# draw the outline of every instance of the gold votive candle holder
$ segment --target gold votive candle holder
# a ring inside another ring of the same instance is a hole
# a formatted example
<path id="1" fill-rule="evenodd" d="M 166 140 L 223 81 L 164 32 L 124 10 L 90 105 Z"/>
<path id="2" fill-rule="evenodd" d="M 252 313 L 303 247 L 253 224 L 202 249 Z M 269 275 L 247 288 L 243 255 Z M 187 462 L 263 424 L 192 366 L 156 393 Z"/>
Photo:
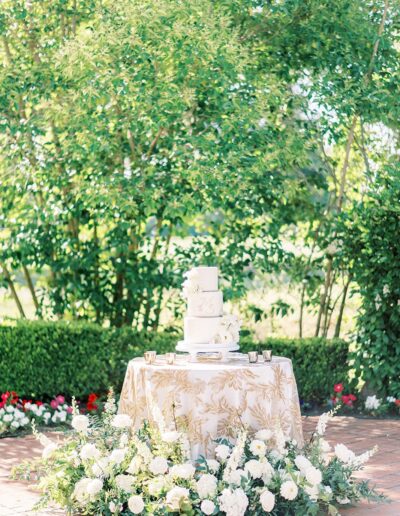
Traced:
<path id="1" fill-rule="evenodd" d="M 144 353 L 144 359 L 147 365 L 148 364 L 152 364 L 155 362 L 157 354 L 156 351 L 147 351 L 145 352 Z"/>
<path id="2" fill-rule="evenodd" d="M 248 352 L 248 359 L 250 363 L 257 363 L 258 361 L 258 352 L 256 351 L 252 351 Z"/>
<path id="3" fill-rule="evenodd" d="M 166 361 L 168 365 L 171 365 L 175 363 L 176 357 L 176 353 L 172 352 L 169 352 L 165 354 Z"/>
<path id="4" fill-rule="evenodd" d="M 263 350 L 262 354 L 263 354 L 264 363 L 265 362 L 271 362 L 272 360 L 272 350 Z"/>

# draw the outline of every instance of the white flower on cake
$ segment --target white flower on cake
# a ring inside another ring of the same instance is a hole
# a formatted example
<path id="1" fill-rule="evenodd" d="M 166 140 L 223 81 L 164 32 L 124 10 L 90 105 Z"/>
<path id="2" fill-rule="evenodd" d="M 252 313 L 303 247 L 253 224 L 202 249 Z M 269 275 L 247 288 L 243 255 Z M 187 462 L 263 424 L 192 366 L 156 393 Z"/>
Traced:
<path id="1" fill-rule="evenodd" d="M 239 340 L 240 336 L 239 335 L 240 327 L 241 325 L 239 319 L 234 315 L 229 314 L 222 317 L 220 322 L 219 327 L 213 339 L 213 343 L 220 344 L 236 344 Z"/>
<path id="2" fill-rule="evenodd" d="M 197 270 L 192 269 L 184 274 L 186 278 L 182 285 L 182 296 L 187 299 L 189 295 L 197 293 L 200 291 L 199 274 Z"/>

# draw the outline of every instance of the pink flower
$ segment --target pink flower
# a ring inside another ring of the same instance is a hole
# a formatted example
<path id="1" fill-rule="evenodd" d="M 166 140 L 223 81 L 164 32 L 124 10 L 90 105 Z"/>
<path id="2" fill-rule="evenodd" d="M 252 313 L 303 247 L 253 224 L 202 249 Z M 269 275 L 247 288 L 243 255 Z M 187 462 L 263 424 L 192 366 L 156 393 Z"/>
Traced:
<path id="1" fill-rule="evenodd" d="M 58 395 L 55 399 L 58 403 L 59 404 L 64 404 L 65 400 L 65 397 L 61 395 Z"/>
<path id="2" fill-rule="evenodd" d="M 57 408 L 59 404 L 55 398 L 54 401 L 53 399 L 50 403 L 50 405 L 52 409 L 56 409 Z"/>
<path id="3" fill-rule="evenodd" d="M 344 387 L 345 386 L 341 383 L 339 383 L 334 385 L 334 392 L 339 393 L 343 391 Z"/>
<path id="4" fill-rule="evenodd" d="M 72 407 L 68 406 L 66 410 L 68 414 L 72 414 L 73 410 Z"/>

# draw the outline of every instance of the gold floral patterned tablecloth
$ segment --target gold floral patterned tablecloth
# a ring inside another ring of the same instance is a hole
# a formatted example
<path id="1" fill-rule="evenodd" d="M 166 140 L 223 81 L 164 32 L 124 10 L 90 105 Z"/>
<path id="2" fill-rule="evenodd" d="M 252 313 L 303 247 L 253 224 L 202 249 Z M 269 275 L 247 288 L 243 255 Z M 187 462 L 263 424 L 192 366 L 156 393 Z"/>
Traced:
<path id="1" fill-rule="evenodd" d="M 168 428 L 173 430 L 177 424 L 179 428 L 185 428 L 189 435 L 193 459 L 204 453 L 210 454 L 215 446 L 212 440 L 218 437 L 234 437 L 235 430 L 244 425 L 252 430 L 280 428 L 286 436 L 296 439 L 300 445 L 303 441 L 301 419 L 297 389 L 291 361 L 286 358 L 274 357 L 272 362 L 249 364 L 245 356 L 225 363 L 187 362 L 180 358 L 178 363 L 168 366 L 162 357 L 157 357 L 156 364 L 148 365 L 140 358 L 132 360 L 128 365 L 120 399 L 119 412 L 129 414 L 138 428 L 144 419 L 151 421 L 154 419 L 154 406 L 161 410 Z"/>

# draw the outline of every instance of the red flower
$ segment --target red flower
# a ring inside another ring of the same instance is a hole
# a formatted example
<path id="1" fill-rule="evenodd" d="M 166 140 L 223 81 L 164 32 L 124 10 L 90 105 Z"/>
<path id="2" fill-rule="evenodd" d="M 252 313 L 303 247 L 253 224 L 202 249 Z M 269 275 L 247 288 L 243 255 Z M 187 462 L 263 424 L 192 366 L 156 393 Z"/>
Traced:
<path id="1" fill-rule="evenodd" d="M 395 402 L 396 406 L 400 406 L 400 399 L 396 399 Z"/>
<path id="2" fill-rule="evenodd" d="M 43 402 L 41 401 L 35 401 L 35 403 L 38 407 L 39 406 L 43 405 Z"/>
<path id="3" fill-rule="evenodd" d="M 357 397 L 355 395 L 351 394 L 348 395 L 348 396 L 351 401 L 356 401 L 357 399 Z"/>
<path id="4" fill-rule="evenodd" d="M 343 391 L 344 387 L 345 386 L 341 383 L 339 383 L 334 385 L 334 392 L 339 393 Z"/>
<path id="5" fill-rule="evenodd" d="M 6 402 L 8 399 L 10 395 L 10 394 L 7 390 L 7 392 L 2 394 L 1 397 L 3 402 Z"/>
<path id="6" fill-rule="evenodd" d="M 342 401 L 345 405 L 350 406 L 354 405 L 353 404 L 353 400 L 350 398 L 355 397 L 352 395 L 343 395 L 342 397 Z"/>
<path id="7" fill-rule="evenodd" d="M 94 403 L 98 398 L 98 396 L 94 393 L 90 393 L 88 397 L 88 402 L 90 403 Z"/>
<path id="8" fill-rule="evenodd" d="M 1 409 L 5 406 L 6 402 L 5 401 L 1 401 L 3 402 L 0 402 L 0 409 Z"/>

